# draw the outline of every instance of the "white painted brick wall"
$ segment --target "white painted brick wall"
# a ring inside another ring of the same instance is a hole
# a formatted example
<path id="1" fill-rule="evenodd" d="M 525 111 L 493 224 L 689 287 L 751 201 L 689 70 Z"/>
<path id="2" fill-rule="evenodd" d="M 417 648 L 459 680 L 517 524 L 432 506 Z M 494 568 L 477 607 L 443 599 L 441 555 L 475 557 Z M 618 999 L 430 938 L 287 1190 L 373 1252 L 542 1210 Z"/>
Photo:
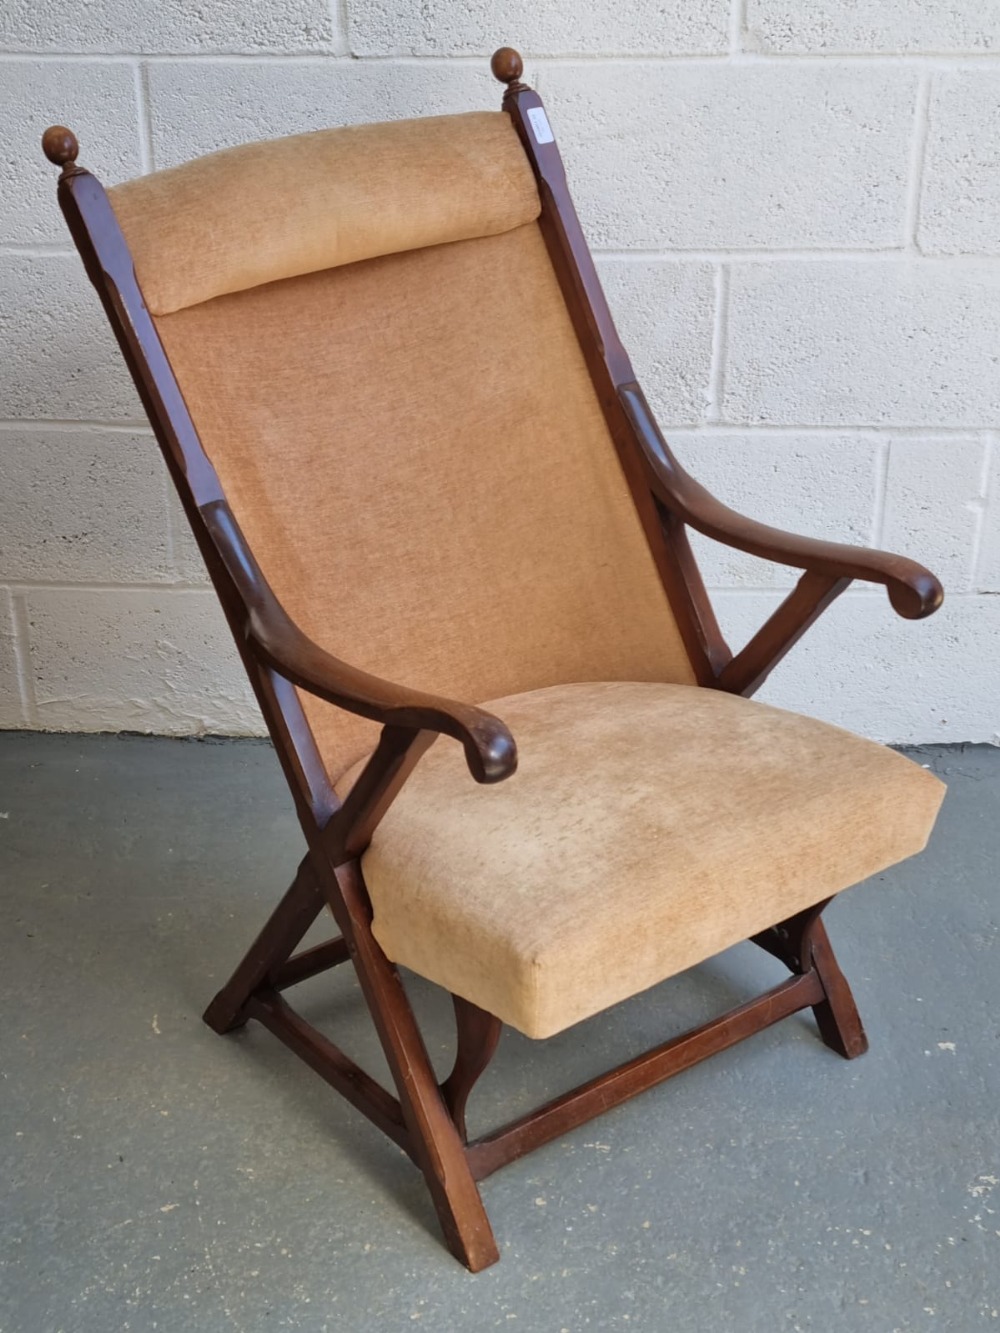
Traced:
<path id="1" fill-rule="evenodd" d="M 945 53 L 968 56 L 1000 51 L 1000 9 L 990 0 L 746 0 L 746 48 L 777 53 L 855 53 L 864 54 Z"/>
<path id="2" fill-rule="evenodd" d="M 37 125 L 51 118 L 54 105 L 71 106 L 79 139 L 88 144 L 89 167 L 103 179 L 124 180 L 141 172 L 136 70 L 124 64 L 106 64 L 96 78 L 94 66 L 58 60 L 40 62 L 5 62 L 0 79 L 0 123 L 7 146 L 6 172 L 15 172 L 0 193 L 0 235 L 4 243 L 55 244 L 65 247 L 66 231 L 60 211 L 52 208 L 52 168 L 40 153 L 28 154 L 25 149 L 37 136 Z"/>
<path id="3" fill-rule="evenodd" d="M 986 489 L 987 496 L 980 564 L 974 575 L 974 588 L 981 592 L 1000 594 L 1000 521 L 996 520 L 1000 512 L 1000 441 L 995 436 L 986 446 L 988 455 L 992 454 L 992 464 L 990 476 Z"/>
<path id="4" fill-rule="evenodd" d="M 880 248 L 896 244 L 900 235 L 917 80 L 915 71 L 825 66 L 791 66 L 776 83 L 774 67 L 713 61 L 693 66 L 625 63 L 540 65 L 538 90 L 548 99 L 577 203 L 594 247 L 631 250 L 776 249 L 839 247 Z"/>
<path id="5" fill-rule="evenodd" d="M 600 56 L 619 54 L 647 55 L 717 53 L 727 50 L 731 0 L 620 0 L 616 3 L 541 4 L 536 0 L 471 0 L 458 4 L 451 0 L 425 0 L 401 4 L 388 0 L 357 0 L 347 5 L 350 50 L 357 56 L 415 55 L 453 56 L 478 55 L 515 40 L 521 52 L 542 55 L 586 54 Z"/>
<path id="6" fill-rule="evenodd" d="M 143 420 L 142 407 L 97 297 L 76 253 L 35 250 L 20 253 L 13 246 L 0 255 L 0 366 L 0 421 L 27 421 L 138 422 Z"/>
<path id="7" fill-rule="evenodd" d="M 981 517 L 984 468 L 986 446 L 983 441 L 959 436 L 947 438 L 923 437 L 890 439 L 883 517 L 879 539 L 888 549 L 919 551 L 952 594 L 968 593 L 973 587 L 973 554 Z M 942 467 L 942 458 L 947 458 L 947 467 Z"/>
<path id="8" fill-rule="evenodd" d="M 80 52 L 100 54 L 134 53 L 153 54 L 292 53 L 346 50 L 327 0 L 206 0 L 197 4 L 184 0 L 12 0 L 6 0 L 0 12 L 0 49 L 15 52 Z"/>
<path id="9" fill-rule="evenodd" d="M 333 125 L 496 107 L 495 83 L 484 60 L 473 66 L 440 62 L 428 66 L 334 60 L 289 61 L 277 59 L 220 64 L 214 61 L 164 62 L 153 64 L 148 71 L 153 156 L 157 167 L 172 166 L 193 156 L 254 139 L 303 132 Z"/>
<path id="10" fill-rule="evenodd" d="M 58 730 L 144 730 L 178 734 L 240 731 L 252 715 L 253 703 L 246 677 L 212 591 L 206 589 L 130 588 L 36 588 L 24 593 L 28 639 L 33 669 L 33 707 L 38 726 Z"/>
<path id="11" fill-rule="evenodd" d="M 176 579 L 169 516 L 164 494 L 168 481 L 155 441 L 148 433 L 75 426 L 58 428 L 33 426 L 19 429 L 0 428 L 0 449 L 3 461 L 3 484 L 0 488 L 0 565 L 9 579 L 67 585 L 79 581 L 128 585 L 147 582 L 170 583 Z"/>
<path id="12" fill-rule="evenodd" d="M 902 254 L 872 261 L 842 260 L 751 262 L 732 265 L 722 407 L 723 420 L 747 424 L 932 426 L 988 429 L 1000 420 L 1000 263 L 976 260 L 914 262 Z"/>
<path id="13" fill-rule="evenodd" d="M 929 123 L 918 239 L 925 253 L 960 254 L 964 252 L 1000 255 L 1000 83 L 993 69 L 976 69 L 941 75 L 935 84 L 929 108 Z"/>
<path id="14" fill-rule="evenodd" d="M 947 606 L 926 624 L 899 621 L 880 590 L 856 585 L 776 670 L 761 696 L 889 741 L 1000 740 L 1000 4 L 978 0 L 602 0 L 584 7 L 513 0 L 213 0 L 195 7 L 178 0 L 10 0 L 0 8 L 0 131 L 5 152 L 0 228 L 0 727 L 244 733 L 261 725 L 135 395 L 54 204 L 55 172 L 40 158 L 40 130 L 59 119 L 79 130 L 83 161 L 110 182 L 232 143 L 334 124 L 498 106 L 500 91 L 485 68 L 490 51 L 508 41 L 525 52 L 527 77 L 546 97 L 609 297 L 648 393 L 685 464 L 727 502 L 766 521 L 832 538 L 885 545 L 926 560 L 947 582 Z M 696 544 L 726 632 L 742 643 L 785 594 L 795 574 L 700 540 Z"/>
<path id="15" fill-rule="evenodd" d="M 0 727 L 22 727 L 28 722 L 20 673 L 13 615 L 13 603 L 9 591 L 5 588 L 0 591 Z"/>
<path id="16" fill-rule="evenodd" d="M 625 344 L 634 350 L 635 370 L 648 387 L 653 406 L 669 412 L 671 421 L 695 424 L 703 419 L 707 403 L 706 390 L 711 374 L 716 299 L 714 266 L 706 263 L 679 264 L 597 256 L 600 276 Z"/>

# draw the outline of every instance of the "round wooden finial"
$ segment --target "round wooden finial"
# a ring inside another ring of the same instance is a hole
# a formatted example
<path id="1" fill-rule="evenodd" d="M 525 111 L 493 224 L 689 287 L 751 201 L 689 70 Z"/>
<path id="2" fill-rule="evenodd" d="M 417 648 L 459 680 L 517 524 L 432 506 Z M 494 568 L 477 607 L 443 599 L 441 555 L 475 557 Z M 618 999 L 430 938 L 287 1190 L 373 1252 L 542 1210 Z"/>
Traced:
<path id="1" fill-rule="evenodd" d="M 523 62 L 519 53 L 511 47 L 502 47 L 495 52 L 491 59 L 491 70 L 495 78 L 502 83 L 510 85 L 518 81 L 523 71 Z"/>
<path id="2" fill-rule="evenodd" d="M 42 137 L 43 152 L 50 162 L 58 166 L 63 167 L 76 161 L 79 149 L 79 145 L 76 137 L 71 130 L 63 126 L 50 126 L 44 133 Z"/>

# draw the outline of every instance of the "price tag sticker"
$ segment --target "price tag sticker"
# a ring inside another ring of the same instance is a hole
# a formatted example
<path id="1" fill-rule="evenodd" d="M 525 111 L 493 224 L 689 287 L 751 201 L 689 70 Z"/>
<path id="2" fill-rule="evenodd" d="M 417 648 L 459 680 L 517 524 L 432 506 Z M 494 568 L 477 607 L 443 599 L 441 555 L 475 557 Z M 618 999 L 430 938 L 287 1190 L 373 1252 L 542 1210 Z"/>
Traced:
<path id="1" fill-rule="evenodd" d="M 554 137 L 544 108 L 540 107 L 528 108 L 527 115 L 534 137 L 539 146 L 554 142 Z"/>

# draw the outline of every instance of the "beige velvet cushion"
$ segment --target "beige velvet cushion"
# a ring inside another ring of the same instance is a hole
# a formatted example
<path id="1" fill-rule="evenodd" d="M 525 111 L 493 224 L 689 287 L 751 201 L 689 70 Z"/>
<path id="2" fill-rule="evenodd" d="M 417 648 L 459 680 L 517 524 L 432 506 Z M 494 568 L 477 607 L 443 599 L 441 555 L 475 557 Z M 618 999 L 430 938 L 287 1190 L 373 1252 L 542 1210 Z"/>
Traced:
<path id="1" fill-rule="evenodd" d="M 486 112 L 334 129 L 237 147 L 126 183 L 108 193 L 130 246 L 144 299 L 152 314 L 162 315 L 226 293 L 398 251 L 502 232 L 537 218 L 540 206 L 533 175 L 507 114 Z"/>
<path id="2" fill-rule="evenodd" d="M 495 787 L 473 783 L 458 744 L 441 739 L 426 754 L 377 830 L 362 862 L 374 909 L 374 934 L 389 958 L 465 997 L 533 1038 L 549 1036 L 923 849 L 945 790 L 937 777 L 888 749 L 814 720 L 709 689 L 636 682 L 557 686 L 488 704 L 512 729 L 521 755 L 516 775 Z"/>
<path id="3" fill-rule="evenodd" d="M 261 567 L 290 615 L 326 649 L 379 676 L 472 702 L 576 679 L 693 681 L 692 669 L 653 563 L 536 222 L 499 235 L 383 257 L 231 294 L 156 320 L 199 434 Z M 304 696 L 305 708 L 333 778 L 374 746 L 377 726 Z"/>

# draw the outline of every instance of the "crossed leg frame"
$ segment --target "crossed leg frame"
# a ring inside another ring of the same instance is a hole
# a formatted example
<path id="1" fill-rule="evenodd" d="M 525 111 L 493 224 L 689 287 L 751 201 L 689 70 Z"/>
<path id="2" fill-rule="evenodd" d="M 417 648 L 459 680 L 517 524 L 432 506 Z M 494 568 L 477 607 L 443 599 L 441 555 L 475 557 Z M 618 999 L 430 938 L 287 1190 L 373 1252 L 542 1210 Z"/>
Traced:
<path id="1" fill-rule="evenodd" d="M 319 868 L 309 852 L 292 883 L 239 966 L 209 1006 L 203 1018 L 218 1033 L 230 1032 L 254 1018 L 262 1023 L 410 1155 L 425 1177 L 449 1250 L 474 1273 L 498 1261 L 499 1253 L 476 1183 L 515 1159 L 645 1090 L 804 1008 L 812 1007 L 823 1042 L 847 1060 L 865 1053 L 867 1041 L 850 988 L 838 965 L 820 916 L 829 898 L 752 937 L 753 941 L 787 966 L 792 976 L 759 996 L 632 1059 L 471 1143 L 466 1132 L 465 1111 L 470 1093 L 497 1049 L 501 1020 L 454 995 L 458 1046 L 451 1074 L 439 1085 L 397 969 L 386 957 L 372 935 L 370 905 L 358 859 Z M 348 959 L 352 960 L 397 1090 L 393 1096 L 287 1003 L 281 992 Z M 297 953 L 297 947 L 326 904 L 330 907 L 342 935 Z"/>

